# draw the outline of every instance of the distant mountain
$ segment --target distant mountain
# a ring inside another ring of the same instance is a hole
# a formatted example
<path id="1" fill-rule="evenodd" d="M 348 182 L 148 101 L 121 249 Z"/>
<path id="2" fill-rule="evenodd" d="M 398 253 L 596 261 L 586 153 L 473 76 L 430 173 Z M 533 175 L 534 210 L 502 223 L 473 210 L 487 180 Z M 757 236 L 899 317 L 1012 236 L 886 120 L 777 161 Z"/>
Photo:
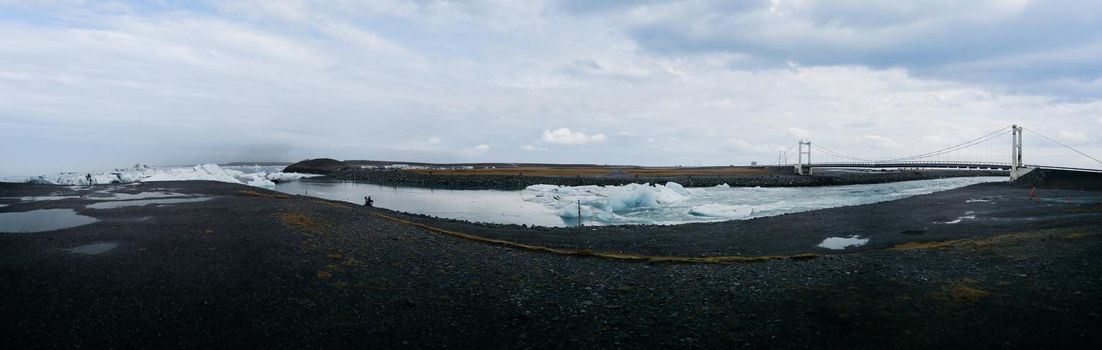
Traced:
<path id="1" fill-rule="evenodd" d="M 320 158 L 301 161 L 290 165 L 285 168 L 283 172 L 305 173 L 312 174 L 329 174 L 343 168 L 349 167 L 350 165 L 341 161 L 329 158 Z"/>

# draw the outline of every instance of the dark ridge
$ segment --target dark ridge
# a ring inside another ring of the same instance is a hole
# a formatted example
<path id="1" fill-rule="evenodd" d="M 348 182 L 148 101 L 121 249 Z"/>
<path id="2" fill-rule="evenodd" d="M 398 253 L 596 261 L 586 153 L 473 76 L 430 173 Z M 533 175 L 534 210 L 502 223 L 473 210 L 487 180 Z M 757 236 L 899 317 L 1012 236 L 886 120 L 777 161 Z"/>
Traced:
<path id="1" fill-rule="evenodd" d="M 446 168 L 447 167 L 461 167 L 468 166 L 476 168 L 506 168 L 529 167 L 556 167 L 563 168 L 586 167 L 609 167 L 632 168 L 640 168 L 640 166 L 632 165 L 589 164 L 581 163 L 488 163 L 440 163 L 420 162 L 402 161 L 380 160 L 347 160 L 344 162 L 354 166 L 383 166 L 401 164 L 413 166 L 436 167 Z"/>
<path id="2" fill-rule="evenodd" d="M 282 171 L 289 172 L 315 174 L 331 174 L 343 168 L 350 167 L 347 163 L 337 160 L 329 158 L 319 158 L 301 161 L 288 166 Z"/>

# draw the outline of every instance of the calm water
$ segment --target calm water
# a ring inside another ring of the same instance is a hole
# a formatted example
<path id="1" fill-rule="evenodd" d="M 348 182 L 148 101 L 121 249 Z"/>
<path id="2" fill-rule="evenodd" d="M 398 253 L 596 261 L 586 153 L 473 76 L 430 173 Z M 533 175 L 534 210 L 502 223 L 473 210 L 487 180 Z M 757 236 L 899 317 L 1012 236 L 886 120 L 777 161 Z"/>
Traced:
<path id="1" fill-rule="evenodd" d="M 0 232 L 38 232 L 55 230 L 89 224 L 97 221 L 97 219 L 90 217 L 77 214 L 73 209 L 44 209 L 23 212 L 5 213 L 0 213 Z"/>
<path id="2" fill-rule="evenodd" d="M 448 218 L 482 222 L 524 224 L 546 226 L 565 226 L 569 224 L 557 215 L 556 211 L 541 204 L 525 201 L 523 191 L 473 190 L 445 190 L 409 187 L 394 187 L 360 183 L 313 180 L 302 180 L 277 184 L 274 189 L 285 193 L 311 196 L 363 205 L 365 196 L 371 196 L 375 206 L 393 210 Z"/>
<path id="3" fill-rule="evenodd" d="M 275 190 L 287 193 L 312 196 L 363 205 L 365 196 L 371 196 L 375 206 L 399 211 L 478 222 L 520 224 L 547 226 L 569 226 L 577 224 L 580 210 L 584 225 L 663 224 L 740 220 L 827 208 L 881 202 L 952 189 L 984 182 L 1006 181 L 1006 177 L 972 177 L 900 182 L 884 184 L 785 188 L 732 188 L 724 186 L 701 188 L 683 188 L 676 184 L 651 186 L 635 184 L 622 186 L 579 186 L 575 187 L 538 185 L 519 191 L 481 190 L 446 190 L 410 187 L 397 187 L 348 182 L 306 180 L 277 184 Z"/>

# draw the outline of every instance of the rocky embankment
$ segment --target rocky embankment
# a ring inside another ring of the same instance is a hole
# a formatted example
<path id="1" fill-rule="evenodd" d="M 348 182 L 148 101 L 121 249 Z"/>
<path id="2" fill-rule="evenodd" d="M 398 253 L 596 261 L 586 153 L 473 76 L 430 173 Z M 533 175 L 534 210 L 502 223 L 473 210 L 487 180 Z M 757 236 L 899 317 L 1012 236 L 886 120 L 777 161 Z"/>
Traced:
<path id="1" fill-rule="evenodd" d="M 1040 189 L 1065 189 L 1095 191 L 1102 190 L 1102 173 L 1095 172 L 1037 168 L 1033 170 L 1016 180 L 1015 183 L 1033 187 Z"/>
<path id="2" fill-rule="evenodd" d="M 791 168 L 778 169 L 769 175 L 739 176 L 668 176 L 654 177 L 625 175 L 615 176 L 529 176 L 520 171 L 515 175 L 447 175 L 429 174 L 393 169 L 367 169 L 345 168 L 329 174 L 329 178 L 367 182 L 383 185 L 427 187 L 457 189 L 484 189 L 517 190 L 533 185 L 540 184 L 571 186 L 594 185 L 622 185 L 632 183 L 659 183 L 675 182 L 687 187 L 707 187 L 725 184 L 736 187 L 799 187 L 881 183 L 954 177 L 981 176 L 1006 176 L 1006 171 L 946 170 L 903 171 L 859 173 L 853 172 L 826 172 L 812 176 L 802 176 L 784 173 Z"/>

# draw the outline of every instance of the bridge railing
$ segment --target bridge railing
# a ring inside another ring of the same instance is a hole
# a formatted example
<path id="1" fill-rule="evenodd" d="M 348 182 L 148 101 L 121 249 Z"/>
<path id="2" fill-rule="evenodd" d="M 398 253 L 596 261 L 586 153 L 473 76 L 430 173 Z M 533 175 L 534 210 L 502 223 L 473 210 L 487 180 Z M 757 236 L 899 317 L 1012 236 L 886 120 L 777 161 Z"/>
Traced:
<path id="1" fill-rule="evenodd" d="M 837 166 L 846 167 L 919 167 L 926 166 L 949 167 L 958 166 L 981 167 L 1008 167 L 1012 164 L 1008 162 L 986 162 L 964 161 L 899 161 L 895 162 L 813 162 L 804 166 L 821 167 Z"/>

